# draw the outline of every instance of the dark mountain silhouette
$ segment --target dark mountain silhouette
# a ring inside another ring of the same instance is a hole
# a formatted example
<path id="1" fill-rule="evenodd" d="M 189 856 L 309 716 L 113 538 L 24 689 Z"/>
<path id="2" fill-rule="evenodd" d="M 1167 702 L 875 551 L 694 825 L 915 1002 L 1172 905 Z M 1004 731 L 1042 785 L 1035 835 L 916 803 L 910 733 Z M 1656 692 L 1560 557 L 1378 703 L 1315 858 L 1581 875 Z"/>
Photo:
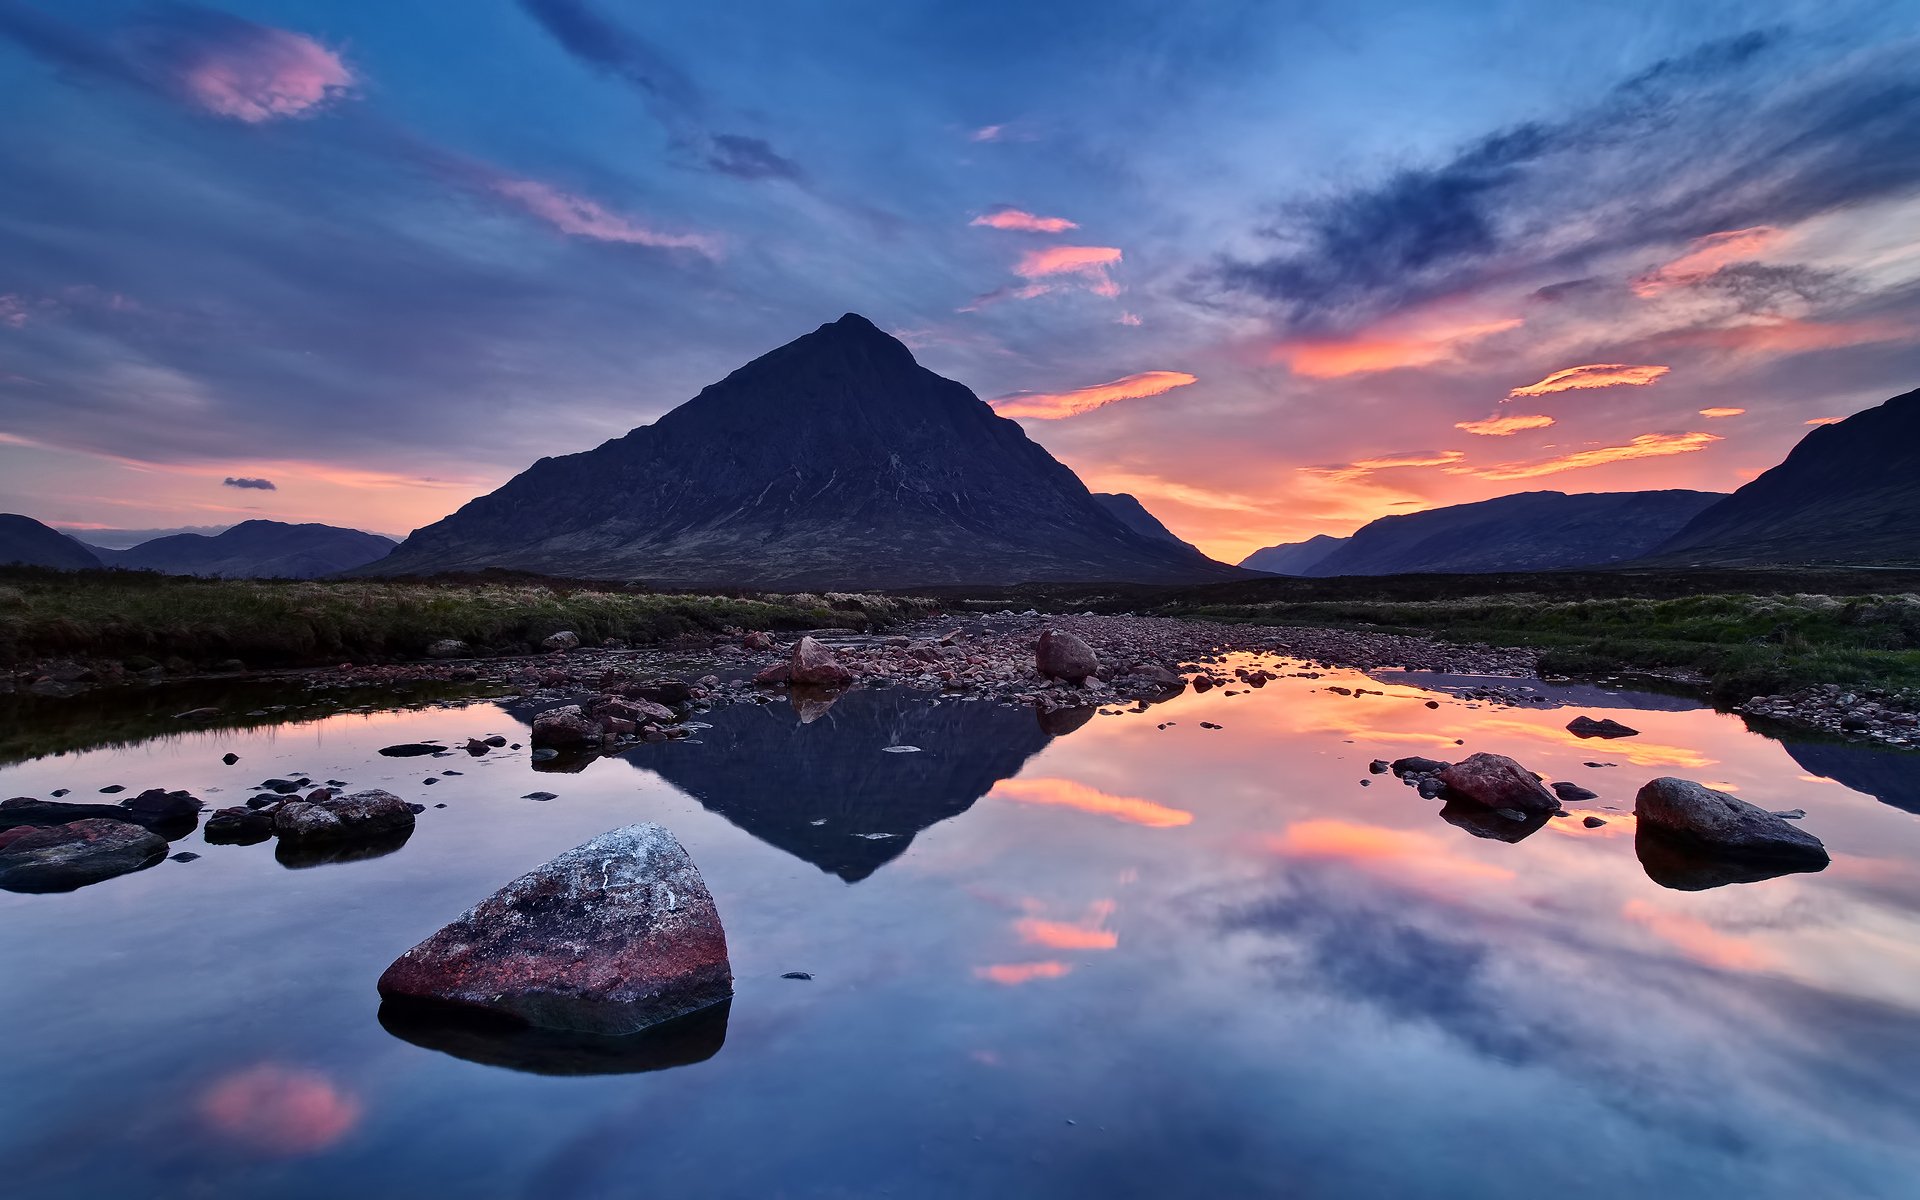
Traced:
<path id="1" fill-rule="evenodd" d="M 1317 577 L 1419 573 L 1473 573 L 1551 570 L 1605 565 L 1640 558 L 1723 495 L 1713 493 L 1672 490 L 1571 495 L 1553 491 L 1518 493 L 1484 501 L 1380 518 L 1371 522 L 1302 573 Z"/>
<path id="2" fill-rule="evenodd" d="M 1198 548 L 1176 536 L 1134 496 L 1127 493 L 1092 493 L 1092 497 L 1108 512 L 1137 533 L 1181 546 L 1199 553 Z"/>
<path id="3" fill-rule="evenodd" d="M 181 534 L 158 538 L 123 551 L 97 550 L 99 556 L 113 566 L 178 575 L 216 576 L 230 578 L 317 578 L 365 566 L 387 555 L 397 543 L 379 535 L 321 524 L 292 524 L 268 520 L 248 520 L 217 535 Z"/>
<path id="4" fill-rule="evenodd" d="M 716 727 L 700 732 L 703 745 L 645 744 L 624 755 L 634 766 L 652 771 L 752 835 L 853 884 L 904 853 L 918 832 L 965 811 L 999 781 L 1014 776 L 1071 721 L 1043 727 L 1033 710 L 982 704 L 929 705 L 917 694 L 858 689 L 840 697 L 824 714 L 810 708 L 804 720 L 784 706 L 740 706 L 703 716 Z M 918 753 L 887 753 L 885 746 L 919 746 Z"/>
<path id="5" fill-rule="evenodd" d="M 396 575 L 499 567 L 586 578 L 624 578 L 671 585 L 735 585 L 768 588 L 837 588 L 1038 581 L 1203 581 L 1238 577 L 1240 572 L 1189 549 L 1135 532 L 1104 510 L 1072 472 L 964 387 L 918 366 L 907 347 L 851 313 L 751 362 L 656 421 L 588 452 L 541 460 L 501 488 L 413 535 L 367 574 Z"/>
<path id="6" fill-rule="evenodd" d="M 1652 562 L 1722 566 L 1800 563 L 1907 564 L 1920 562 L 1920 389 L 1896 397 L 1835 424 L 1815 428 L 1797 444 L 1784 461 L 1697 516 L 1655 551 Z"/>
<path id="7" fill-rule="evenodd" d="M 1319 534 L 1302 542 L 1271 546 L 1255 551 L 1240 562 L 1241 567 L 1275 574 L 1298 576 L 1314 574 L 1313 568 L 1347 543 L 1349 539 Z"/>
<path id="8" fill-rule="evenodd" d="M 102 561 L 89 547 L 31 518 L 16 514 L 0 514 L 0 565 L 24 565 L 76 570 L 102 567 Z"/>

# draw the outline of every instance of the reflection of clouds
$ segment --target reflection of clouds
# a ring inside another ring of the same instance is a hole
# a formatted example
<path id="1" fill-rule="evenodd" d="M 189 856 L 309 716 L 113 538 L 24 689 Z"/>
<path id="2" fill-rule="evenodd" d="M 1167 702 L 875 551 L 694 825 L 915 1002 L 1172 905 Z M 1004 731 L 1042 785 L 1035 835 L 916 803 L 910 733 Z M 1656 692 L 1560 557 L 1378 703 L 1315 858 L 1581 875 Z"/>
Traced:
<path id="1" fill-rule="evenodd" d="M 199 1111 L 206 1121 L 224 1137 L 254 1150 L 274 1154 L 298 1155 L 317 1152 L 332 1146 L 353 1130 L 363 1113 L 360 1099 L 336 1086 L 327 1076 L 312 1070 L 265 1062 L 232 1073 L 217 1080 L 201 1097 Z"/>
<path id="2" fill-rule="evenodd" d="M 1563 748 L 1577 749 L 1584 753 L 1602 754 L 1609 759 L 1620 758 L 1636 766 L 1663 766 L 1698 769 L 1717 764 L 1719 760 L 1692 749 L 1649 742 L 1639 737 L 1602 740 L 1584 740 L 1563 729 L 1510 719 L 1490 718 L 1477 723 L 1476 733 L 1499 733 L 1528 738 Z"/>
<path id="3" fill-rule="evenodd" d="M 975 968 L 974 973 L 976 977 L 1004 986 L 1017 986 L 1037 980 L 1059 978 L 1071 973 L 1071 965 L 1059 961 L 1049 960 L 1033 962 L 997 964 Z"/>
<path id="4" fill-rule="evenodd" d="M 1723 933 L 1706 921 L 1681 913 L 1665 910 L 1644 900 L 1632 899 L 1621 908 L 1623 917 L 1644 927 L 1660 938 L 1681 950 L 1686 956 L 1707 966 L 1734 971 L 1756 971 L 1770 968 L 1776 964 L 1775 957 L 1748 939 Z"/>
<path id="5" fill-rule="evenodd" d="M 1194 818 L 1192 813 L 1139 798 L 1113 795 L 1071 779 L 1042 777 L 1001 780 L 988 792 L 987 797 L 1039 805 L 1061 806 L 1150 827 L 1175 827 L 1190 824 Z"/>
<path id="6" fill-rule="evenodd" d="M 1109 950 L 1119 945 L 1117 932 L 1104 927 L 1113 910 L 1114 902 L 1110 899 L 1103 899 L 1090 904 L 1087 916 L 1079 923 L 1043 919 L 1037 916 L 1024 917 L 1014 922 L 1015 932 L 1027 943 L 1052 949 L 1069 950 Z"/>
<path id="7" fill-rule="evenodd" d="M 1363 869 L 1420 881 L 1506 881 L 1516 877 L 1512 870 L 1451 853 L 1451 845 L 1430 834 L 1333 819 L 1316 819 L 1292 824 L 1269 844 L 1276 853 L 1289 858 L 1343 861 Z"/>

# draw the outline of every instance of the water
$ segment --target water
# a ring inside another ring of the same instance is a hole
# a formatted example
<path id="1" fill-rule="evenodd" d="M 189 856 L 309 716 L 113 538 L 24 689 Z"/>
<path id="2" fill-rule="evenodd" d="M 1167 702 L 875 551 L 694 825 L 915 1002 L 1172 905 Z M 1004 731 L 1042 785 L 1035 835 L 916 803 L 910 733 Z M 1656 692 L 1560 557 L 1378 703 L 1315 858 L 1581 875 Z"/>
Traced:
<path id="1" fill-rule="evenodd" d="M 0 895 L 0 1149 L 8 1196 L 675 1196 L 1916 1197 L 1920 1178 L 1920 761 L 1843 746 L 1788 746 L 1684 700 L 1595 689 L 1543 689 L 1572 706 L 1476 707 L 1453 697 L 1446 678 L 1331 673 L 1232 695 L 1186 695 L 1142 713 L 1040 723 L 1028 710 L 893 691 L 854 692 L 804 725 L 787 705 L 716 711 L 697 742 L 648 745 L 573 773 L 535 771 L 524 751 L 395 760 L 374 753 L 391 743 L 525 732 L 524 718 L 493 703 L 359 714 L 112 746 L 0 767 L 0 796 L 184 786 L 213 804 L 237 803 L 262 778 L 300 774 L 386 788 L 428 805 L 411 840 L 385 857 L 289 870 L 267 846 L 173 845 L 202 854 L 61 896 Z M 673 829 L 704 873 L 728 929 L 738 993 L 725 1015 L 626 1060 L 584 1060 L 564 1045 L 456 1040 L 383 1024 L 373 982 L 392 958 L 503 882 L 608 828 L 645 819 Z M 1827 871 L 1691 892 L 1656 885 L 1634 854 L 1632 792 L 1661 773 L 1698 779 L 1773 809 L 1799 808 L 1835 856 Z M 1366 769 L 1370 758 L 1499 751 L 1601 795 L 1516 842 Z M 1578 712 L 1626 718 L 1640 738 L 1581 742 L 1561 728 Z M 1387 693 L 1344 698 L 1330 684 Z"/>

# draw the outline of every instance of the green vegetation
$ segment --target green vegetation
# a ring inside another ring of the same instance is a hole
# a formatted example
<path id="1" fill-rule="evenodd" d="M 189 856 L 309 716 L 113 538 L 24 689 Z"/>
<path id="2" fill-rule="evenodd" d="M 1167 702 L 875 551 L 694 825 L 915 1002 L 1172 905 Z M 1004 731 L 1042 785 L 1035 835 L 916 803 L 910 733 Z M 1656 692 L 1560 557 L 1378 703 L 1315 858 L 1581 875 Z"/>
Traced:
<path id="1" fill-rule="evenodd" d="M 0 569 L 0 664 L 63 656 L 119 660 L 136 670 L 156 662 L 197 665 L 238 659 L 252 669 L 419 658 L 434 641 L 451 638 L 466 642 L 477 653 L 527 653 L 553 632 L 571 629 L 588 646 L 619 638 L 631 644 L 657 644 L 727 629 L 878 628 L 924 612 L 925 602 L 867 595 L 693 595 L 650 593 L 613 584 L 482 576 L 436 581 L 269 581 L 192 579 L 119 571 L 70 573 L 28 569 Z"/>

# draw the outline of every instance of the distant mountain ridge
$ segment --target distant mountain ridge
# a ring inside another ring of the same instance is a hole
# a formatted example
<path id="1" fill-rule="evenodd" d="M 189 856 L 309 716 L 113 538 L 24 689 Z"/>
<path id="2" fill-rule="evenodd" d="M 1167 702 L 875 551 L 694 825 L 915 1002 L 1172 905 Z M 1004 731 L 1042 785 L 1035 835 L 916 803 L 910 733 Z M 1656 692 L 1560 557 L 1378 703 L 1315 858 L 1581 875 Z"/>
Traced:
<path id="1" fill-rule="evenodd" d="M 619 578 L 672 586 L 736 586 L 775 589 L 873 588 L 1050 581 L 1196 582 L 1239 578 L 1242 572 L 1181 545 L 1137 532 L 1100 505 L 1076 475 L 965 387 L 921 367 L 906 346 L 854 313 L 753 360 L 653 422 L 589 451 L 541 460 L 497 490 L 417 532 L 367 573 L 385 576 L 498 567 L 585 578 Z"/>
<path id="2" fill-rule="evenodd" d="M 1835 424 L 1820 426 L 1807 433 L 1782 462 L 1701 513 L 1653 551 L 1650 561 L 1665 565 L 1741 566 L 1797 563 L 1879 565 L 1920 563 L 1920 389 L 1894 397 Z"/>
<path id="3" fill-rule="evenodd" d="M 1348 542 L 1349 538 L 1320 534 L 1298 543 L 1281 544 L 1256 550 L 1238 563 L 1241 567 L 1282 575 L 1303 576 L 1312 574 L 1314 567 Z"/>
<path id="4" fill-rule="evenodd" d="M 262 519 L 243 522 L 217 535 L 181 534 L 158 538 L 124 550 L 97 549 L 98 556 L 110 566 L 172 574 L 232 578 L 318 578 L 366 566 L 390 553 L 397 543 L 383 536 L 324 524 L 294 524 Z"/>
<path id="5" fill-rule="evenodd" d="M 1128 493 L 1092 493 L 1092 498 L 1111 514 L 1137 533 L 1181 546 L 1199 553 L 1198 548 L 1175 535 L 1135 497 Z"/>
<path id="6" fill-rule="evenodd" d="M 69 570 L 97 569 L 103 565 L 102 560 L 86 545 L 32 518 L 17 514 L 0 514 L 0 565 L 27 565 Z"/>
<path id="7" fill-rule="evenodd" d="M 1680 490 L 1573 494 L 1551 491 L 1517 493 L 1478 502 L 1384 517 L 1373 521 L 1303 569 L 1285 573 L 1322 577 L 1422 573 L 1477 573 L 1555 570 L 1609 565 L 1641 558 L 1710 506 L 1726 498 L 1722 494 Z"/>

